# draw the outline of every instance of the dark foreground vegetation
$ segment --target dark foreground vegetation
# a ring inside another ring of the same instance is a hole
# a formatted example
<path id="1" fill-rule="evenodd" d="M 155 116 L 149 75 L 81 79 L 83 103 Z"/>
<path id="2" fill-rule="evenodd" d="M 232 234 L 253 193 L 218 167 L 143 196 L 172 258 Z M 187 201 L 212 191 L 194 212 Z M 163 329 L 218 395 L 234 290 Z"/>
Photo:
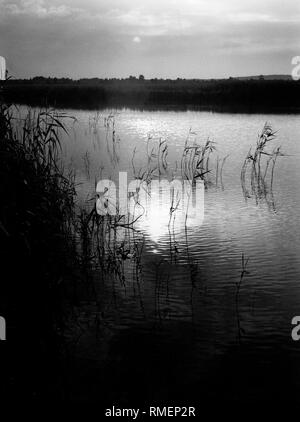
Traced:
<path id="1" fill-rule="evenodd" d="M 80 267 L 77 257 L 74 230 L 75 185 L 73 176 L 65 174 L 59 159 L 60 146 L 57 131 L 64 128 L 55 112 L 42 112 L 37 115 L 28 115 L 19 129 L 15 126 L 11 108 L 0 104 L 0 193 L 1 197 L 0 212 L 1 277 L 0 294 L 0 315 L 5 317 L 7 324 L 7 341 L 0 342 L 1 374 L 0 390 L 1 402 L 7 399 L 31 401 L 42 400 L 50 395 L 53 399 L 62 395 L 63 377 L 67 351 L 65 339 L 66 333 L 66 321 L 75 302 L 74 280 L 80 275 Z"/>
<path id="2" fill-rule="evenodd" d="M 292 80 L 278 80 L 258 79 L 242 80 L 233 78 L 221 80 L 187 80 L 183 79 L 169 80 L 153 79 L 149 80 L 132 78 L 122 80 L 114 79 L 105 80 L 99 79 L 84 79 L 76 81 L 69 79 L 45 78 L 40 77 L 27 80 L 8 80 L 5 95 L 7 100 L 33 106 L 48 106 L 78 108 L 95 109 L 107 107 L 131 107 L 145 109 L 196 109 L 237 112 L 300 112 L 300 83 Z"/>

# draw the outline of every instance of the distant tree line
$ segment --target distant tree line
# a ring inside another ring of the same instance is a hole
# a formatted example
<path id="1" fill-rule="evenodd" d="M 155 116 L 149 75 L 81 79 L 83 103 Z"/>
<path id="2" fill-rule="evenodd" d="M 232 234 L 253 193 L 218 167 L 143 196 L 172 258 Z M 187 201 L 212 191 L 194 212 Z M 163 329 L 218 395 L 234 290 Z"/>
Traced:
<path id="1" fill-rule="evenodd" d="M 7 101 L 39 106 L 44 105 L 63 107 L 93 108 L 112 107 L 169 108 L 188 109 L 197 108 L 213 110 L 258 112 L 263 111 L 277 112 L 286 111 L 300 112 L 300 82 L 291 80 L 268 80 L 260 78 L 252 79 L 239 79 L 235 78 L 223 79 L 210 79 L 206 80 L 196 79 L 145 79 L 142 74 L 138 77 L 131 76 L 125 79 L 101 79 L 97 78 L 73 80 L 69 78 L 53 78 L 37 77 L 30 79 L 10 80 L 6 83 L 4 94 Z"/>

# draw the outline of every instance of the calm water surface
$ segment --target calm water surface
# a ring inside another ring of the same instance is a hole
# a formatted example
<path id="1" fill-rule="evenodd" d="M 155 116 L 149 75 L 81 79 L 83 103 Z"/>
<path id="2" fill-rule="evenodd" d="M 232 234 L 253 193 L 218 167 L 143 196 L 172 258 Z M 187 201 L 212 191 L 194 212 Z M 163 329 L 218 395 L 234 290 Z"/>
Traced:
<path id="1" fill-rule="evenodd" d="M 209 399 L 221 395 L 223 399 L 237 401 L 281 398 L 286 393 L 291 399 L 297 390 L 300 364 L 300 345 L 291 340 L 291 320 L 294 315 L 300 315 L 300 235 L 299 211 L 300 207 L 300 118 L 296 115 L 257 115 L 198 112 L 146 112 L 126 110 L 115 112 L 108 110 L 99 114 L 69 110 L 70 114 L 76 116 L 79 122 L 69 127 L 69 137 L 65 139 L 65 161 L 76 169 L 80 204 L 94 196 L 95 180 L 107 178 L 117 181 L 119 171 L 127 171 L 129 179 L 147 166 L 147 151 L 157 152 L 159 139 L 166 140 L 168 147 L 167 168 L 161 177 L 180 177 L 180 162 L 186 138 L 203 146 L 208 137 L 215 142 L 216 148 L 211 157 L 204 207 L 205 216 L 202 224 L 198 224 L 197 214 L 186 225 L 182 213 L 178 210 L 174 224 L 169 225 L 169 205 L 160 203 L 158 198 L 153 198 L 150 206 L 135 225 L 135 230 L 120 230 L 117 234 L 117 245 L 127 245 L 128 255 L 122 262 L 122 274 L 113 274 L 98 280 L 102 313 L 106 325 L 105 329 L 111 339 L 109 347 L 103 351 L 103 344 L 92 329 L 86 330 L 80 342 L 78 355 L 96 361 L 104 353 L 111 364 L 111 371 L 106 380 L 110 387 L 108 397 L 121 397 L 125 401 L 133 394 L 149 399 L 196 397 L 201 393 Z M 254 145 L 266 121 L 278 133 L 272 143 L 274 147 L 281 145 L 285 156 L 278 158 L 275 169 L 272 196 L 257 198 L 250 194 L 245 198 L 241 185 L 241 167 L 250 147 Z M 249 260 L 238 298 L 236 292 L 242 268 L 242 253 Z M 226 156 L 221 179 L 216 177 L 217 159 L 220 164 Z M 105 127 L 104 120 L 111 112 L 114 116 L 114 126 Z M 127 382 L 128 372 L 137 378 L 135 386 L 129 388 Z M 96 303 L 87 306 L 87 315 L 97 313 Z"/>

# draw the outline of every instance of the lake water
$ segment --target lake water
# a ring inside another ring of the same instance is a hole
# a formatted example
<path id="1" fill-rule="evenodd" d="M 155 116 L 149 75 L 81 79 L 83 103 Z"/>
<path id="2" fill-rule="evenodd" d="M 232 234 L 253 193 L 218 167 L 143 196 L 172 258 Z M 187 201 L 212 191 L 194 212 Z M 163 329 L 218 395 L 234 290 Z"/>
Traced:
<path id="1" fill-rule="evenodd" d="M 300 225 L 299 220 L 300 198 L 300 118 L 296 115 L 229 114 L 204 112 L 118 111 L 106 110 L 100 113 L 67 110 L 78 121 L 74 124 L 68 123 L 69 136 L 64 139 L 65 164 L 75 169 L 78 183 L 78 203 L 82 205 L 90 198 L 90 204 L 96 203 L 95 182 L 105 178 L 113 180 L 117 184 L 119 172 L 128 172 L 128 181 L 152 168 L 152 179 L 181 179 L 181 163 L 184 145 L 204 145 L 209 137 L 217 149 L 210 154 L 204 196 L 204 218 L 202 222 L 197 212 L 186 222 L 180 204 L 170 222 L 170 204 L 152 196 L 150 204 L 133 226 L 114 230 L 114 250 L 108 240 L 99 264 L 101 276 L 95 280 L 99 298 L 92 303 L 84 304 L 83 323 L 98 315 L 100 335 L 91 324 L 83 332 L 78 345 L 77 356 L 91 369 L 79 370 L 82 388 L 71 387 L 74 395 L 98 398 L 97 368 L 102 368 L 101 376 L 106 386 L 104 397 L 124 403 L 133 402 L 133 396 L 145 401 L 184 400 L 195 403 L 222 401 L 228 403 L 269 402 L 287 399 L 293 400 L 299 387 L 300 363 L 300 345 L 291 338 L 291 318 L 300 314 Z M 266 121 L 277 132 L 267 151 L 281 145 L 284 156 L 279 156 L 276 162 L 272 188 L 268 176 L 264 193 L 251 191 L 251 174 L 246 175 L 246 191 L 241 184 L 241 169 L 249 148 L 253 149 Z M 167 149 L 164 166 L 157 157 L 160 140 Z M 117 268 L 107 265 L 110 254 L 118 263 Z M 88 391 L 78 393 L 88 385 Z M 243 268 L 244 273 L 238 290 Z"/>

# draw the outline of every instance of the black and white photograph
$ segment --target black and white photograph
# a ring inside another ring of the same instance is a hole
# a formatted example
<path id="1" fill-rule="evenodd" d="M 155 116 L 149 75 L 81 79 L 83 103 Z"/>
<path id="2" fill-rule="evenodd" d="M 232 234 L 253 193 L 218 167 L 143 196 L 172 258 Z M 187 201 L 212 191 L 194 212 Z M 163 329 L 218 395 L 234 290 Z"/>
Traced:
<path id="1" fill-rule="evenodd" d="M 187 417 L 205 421 L 216 415 L 217 420 L 238 416 L 240 421 L 253 413 L 252 421 L 283 413 L 285 421 L 300 414 L 300 5 L 296 0 L 0 0 L 0 369 L 0 405 L 44 407 L 41 418 L 57 406 L 97 408 L 96 421 L 118 417 L 140 421 L 155 417 Z"/>

